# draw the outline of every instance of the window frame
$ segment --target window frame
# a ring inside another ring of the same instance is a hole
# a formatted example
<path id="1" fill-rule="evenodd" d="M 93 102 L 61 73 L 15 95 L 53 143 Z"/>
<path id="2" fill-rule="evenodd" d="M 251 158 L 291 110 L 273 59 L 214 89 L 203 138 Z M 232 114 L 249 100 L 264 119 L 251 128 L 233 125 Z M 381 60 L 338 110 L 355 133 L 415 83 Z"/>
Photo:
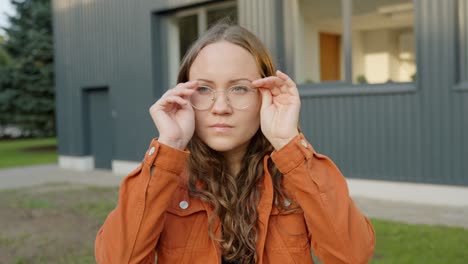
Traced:
<path id="1" fill-rule="evenodd" d="M 457 76 L 456 83 L 453 90 L 460 91 L 468 91 L 468 51 L 464 48 L 468 46 L 468 19 L 466 16 L 468 13 L 468 2 L 464 0 L 458 0 L 456 4 L 457 15 L 456 24 L 456 33 L 457 37 L 456 42 L 456 56 L 457 60 L 456 64 L 457 70 Z"/>
<path id="2" fill-rule="evenodd" d="M 198 32 L 199 36 L 207 30 L 208 26 L 208 12 L 214 9 L 232 7 L 237 7 L 237 1 L 226 1 L 228 2 L 214 3 L 208 4 L 200 6 L 177 11 L 173 13 L 167 17 L 167 24 L 168 28 L 167 35 L 167 47 L 169 47 L 167 60 L 169 68 L 168 70 L 169 78 L 168 76 L 169 85 L 175 85 L 177 81 L 177 73 L 179 69 L 180 65 L 180 61 L 174 58 L 181 58 L 180 49 L 179 28 L 177 22 L 179 18 L 193 15 L 197 15 L 198 25 Z"/>
<path id="3" fill-rule="evenodd" d="M 301 96 L 310 96 L 314 97 L 319 96 L 352 95 L 389 94 L 415 93 L 418 89 L 418 71 L 417 40 L 415 44 L 415 52 L 416 76 L 416 80 L 411 82 L 397 82 L 387 83 L 367 84 L 353 83 L 352 78 L 353 69 L 352 52 L 352 20 L 353 10 L 352 5 L 354 0 L 341 0 L 342 23 L 343 33 L 342 37 L 344 69 L 344 81 L 330 81 L 315 83 L 310 83 L 298 84 L 299 91 Z M 414 9 L 413 29 L 416 38 L 417 36 L 418 29 L 416 23 L 418 14 Z M 413 6 L 416 6 L 415 0 L 412 0 Z"/>

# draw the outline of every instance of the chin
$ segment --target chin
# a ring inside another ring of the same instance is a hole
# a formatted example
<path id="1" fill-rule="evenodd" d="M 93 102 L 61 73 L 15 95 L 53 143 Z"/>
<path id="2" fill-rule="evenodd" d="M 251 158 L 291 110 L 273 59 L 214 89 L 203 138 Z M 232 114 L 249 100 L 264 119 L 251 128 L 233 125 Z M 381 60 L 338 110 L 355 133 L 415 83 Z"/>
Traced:
<path id="1" fill-rule="evenodd" d="M 207 139 L 200 138 L 208 147 L 218 152 L 227 152 L 241 148 L 246 146 L 250 142 L 250 138 L 241 139 L 237 138 L 229 137 L 210 137 Z"/>
<path id="2" fill-rule="evenodd" d="M 237 144 L 231 140 L 227 139 L 219 140 L 211 140 L 213 139 L 204 142 L 212 149 L 218 152 L 225 152 L 230 151 L 238 147 L 241 144 Z"/>

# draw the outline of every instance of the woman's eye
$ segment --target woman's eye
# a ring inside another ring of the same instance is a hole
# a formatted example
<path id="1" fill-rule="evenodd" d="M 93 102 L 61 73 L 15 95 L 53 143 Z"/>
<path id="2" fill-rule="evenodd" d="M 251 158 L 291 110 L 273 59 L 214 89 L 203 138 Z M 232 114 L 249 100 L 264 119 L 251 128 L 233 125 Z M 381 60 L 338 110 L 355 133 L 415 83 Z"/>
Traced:
<path id="1" fill-rule="evenodd" d="M 249 88 L 245 86 L 235 86 L 231 88 L 231 92 L 240 94 L 245 93 L 247 93 L 249 90 Z"/>
<path id="2" fill-rule="evenodd" d="M 211 89 L 209 87 L 203 86 L 199 86 L 201 87 L 196 88 L 197 93 L 202 94 L 209 94 L 211 93 Z"/>

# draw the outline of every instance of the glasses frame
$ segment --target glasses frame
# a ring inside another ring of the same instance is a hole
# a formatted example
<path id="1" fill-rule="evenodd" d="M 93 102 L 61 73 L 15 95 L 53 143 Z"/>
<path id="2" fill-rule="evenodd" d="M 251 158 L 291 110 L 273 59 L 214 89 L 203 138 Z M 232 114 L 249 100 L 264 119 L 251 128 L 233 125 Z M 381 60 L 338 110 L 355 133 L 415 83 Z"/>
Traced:
<path id="1" fill-rule="evenodd" d="M 226 94 L 225 95 L 227 104 L 231 107 L 238 110 L 242 110 L 246 109 L 252 105 L 250 103 L 247 107 L 239 108 L 235 107 L 231 104 L 229 94 L 232 88 L 240 86 L 248 88 L 248 92 L 257 93 L 258 89 L 257 88 L 253 88 L 248 85 L 242 84 L 236 84 L 226 89 L 221 91 L 217 91 L 206 85 L 201 85 L 196 88 L 204 87 L 209 89 L 211 93 L 211 102 L 209 106 L 205 108 L 200 108 L 193 105 L 192 100 L 191 101 L 193 94 L 189 99 L 190 103 L 192 107 L 198 110 L 208 110 L 212 108 L 217 98 L 217 94 L 222 93 Z"/>

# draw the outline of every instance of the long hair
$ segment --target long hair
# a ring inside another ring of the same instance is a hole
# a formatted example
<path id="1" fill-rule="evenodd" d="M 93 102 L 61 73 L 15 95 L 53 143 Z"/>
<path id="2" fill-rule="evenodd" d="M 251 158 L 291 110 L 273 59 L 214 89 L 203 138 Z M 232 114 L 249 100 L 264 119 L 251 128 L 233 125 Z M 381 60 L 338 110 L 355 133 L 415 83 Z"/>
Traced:
<path id="1" fill-rule="evenodd" d="M 191 196 L 197 197 L 211 204 L 213 208 L 213 214 L 209 216 L 208 231 L 211 238 L 219 242 L 222 250 L 223 258 L 227 261 L 238 261 L 238 263 L 255 263 L 257 256 L 256 248 L 257 234 L 257 222 L 258 216 L 257 207 L 260 197 L 258 186 L 264 174 L 263 160 L 265 155 L 270 154 L 274 149 L 259 128 L 251 140 L 242 161 L 241 169 L 236 176 L 230 172 L 227 162 L 222 155 L 209 147 L 195 134 L 188 144 L 188 148 L 191 153 L 187 162 L 188 185 Z M 213 26 L 206 32 L 190 47 L 181 64 L 177 82 L 188 82 L 190 68 L 201 49 L 210 44 L 222 41 L 226 41 L 239 46 L 250 52 L 256 61 L 261 78 L 275 75 L 275 67 L 268 51 L 261 41 L 253 34 L 241 26 L 220 22 Z M 272 177 L 274 190 L 274 199 L 281 208 L 286 196 L 281 184 L 283 176 L 269 159 L 268 169 Z M 222 237 L 216 237 L 213 228 L 213 223 L 215 215 L 219 217 L 222 228 Z"/>

